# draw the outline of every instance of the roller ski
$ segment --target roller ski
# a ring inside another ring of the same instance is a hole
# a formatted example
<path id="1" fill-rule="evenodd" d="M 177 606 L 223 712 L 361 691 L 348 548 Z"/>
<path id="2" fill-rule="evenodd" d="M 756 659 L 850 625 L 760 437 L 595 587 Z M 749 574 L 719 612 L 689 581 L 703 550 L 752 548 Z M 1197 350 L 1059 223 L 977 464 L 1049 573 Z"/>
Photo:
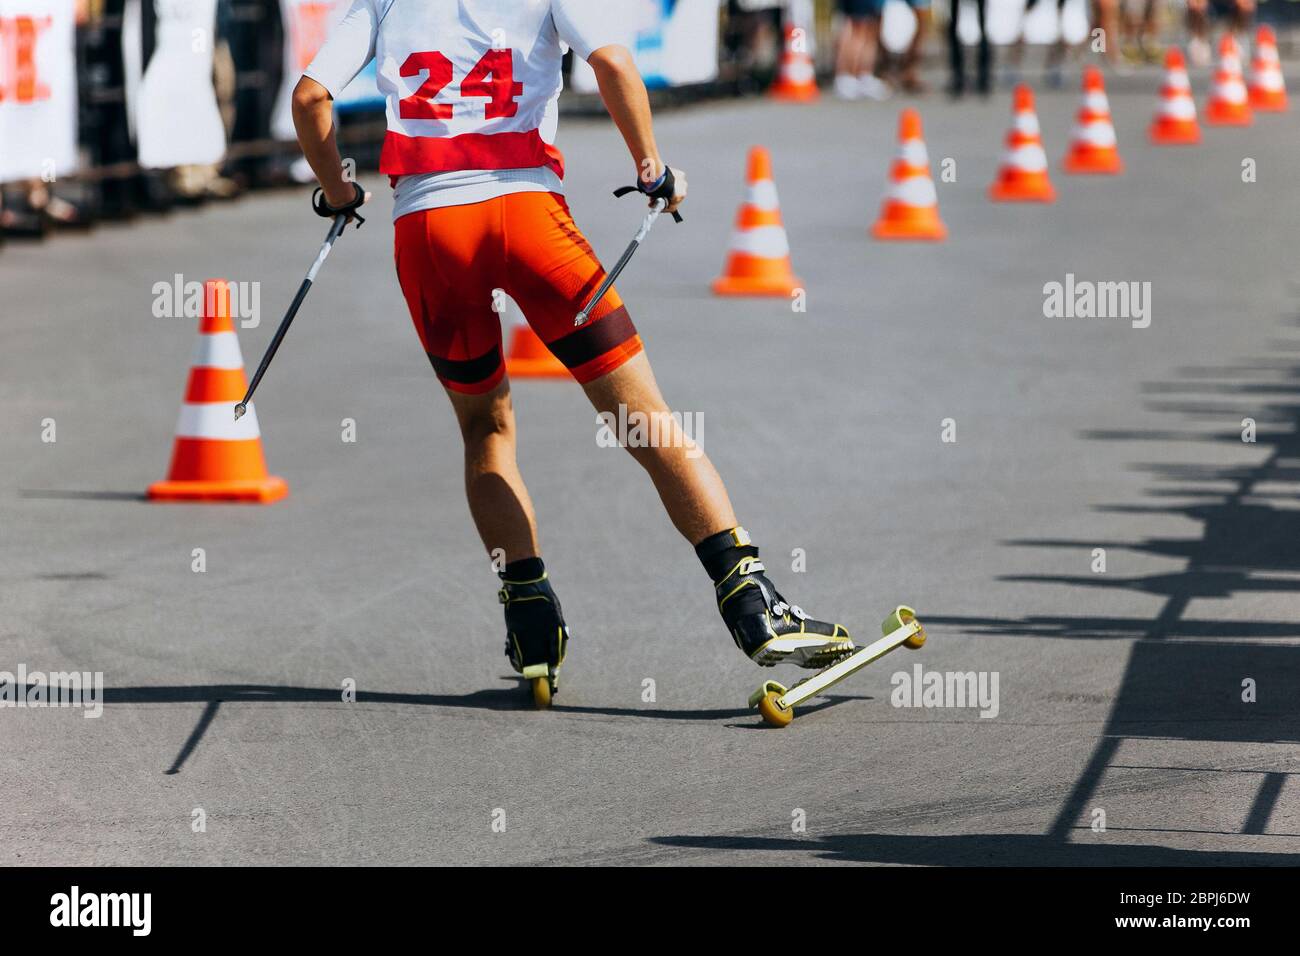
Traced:
<path id="1" fill-rule="evenodd" d="M 775 681 L 767 681 L 749 697 L 749 707 L 758 709 L 766 724 L 776 727 L 785 727 L 793 719 L 795 706 L 823 693 L 836 684 L 899 647 L 904 645 L 912 649 L 920 648 L 925 643 L 926 635 L 912 608 L 900 605 L 882 624 L 882 637 L 874 642 L 841 657 L 835 662 L 816 673 L 788 688 Z"/>
<path id="2" fill-rule="evenodd" d="M 499 599 L 503 605 L 507 631 L 505 653 L 515 671 L 521 675 L 530 694 L 533 705 L 540 710 L 548 708 L 558 690 L 559 670 L 565 656 L 569 635 L 559 602 L 543 569 L 539 577 L 523 580 L 509 580 L 503 573 Z"/>

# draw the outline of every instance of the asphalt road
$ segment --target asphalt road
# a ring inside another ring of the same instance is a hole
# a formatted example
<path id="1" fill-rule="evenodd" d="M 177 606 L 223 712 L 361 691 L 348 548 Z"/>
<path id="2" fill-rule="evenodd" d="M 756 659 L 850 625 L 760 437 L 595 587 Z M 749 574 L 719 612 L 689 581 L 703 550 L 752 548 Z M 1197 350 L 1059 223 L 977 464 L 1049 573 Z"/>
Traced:
<path id="1" fill-rule="evenodd" d="M 99 720 L 72 710 L 0 709 L 0 862 L 14 863 L 1117 864 L 1300 864 L 1299 450 L 1296 117 L 1262 117 L 1249 131 L 1208 130 L 1201 148 L 1158 150 L 1143 141 L 1159 77 L 1148 73 L 1112 97 L 1126 173 L 1117 179 L 1054 176 L 1060 201 L 1048 207 L 995 206 L 985 199 L 1010 113 L 1007 93 L 985 102 L 920 101 L 932 160 L 955 159 L 957 180 L 937 185 L 950 240 L 930 247 L 869 240 L 893 147 L 896 104 L 710 105 L 663 115 L 658 132 L 665 154 L 691 176 L 685 225 L 661 221 L 619 285 L 672 404 L 704 416 L 706 447 L 783 590 L 795 601 L 868 637 L 897 602 L 917 607 L 931 640 L 860 673 L 782 731 L 763 729 L 745 699 L 763 676 L 728 641 L 696 558 L 663 517 L 651 486 L 623 451 L 596 446 L 594 417 L 576 386 L 552 381 L 516 383 L 522 464 L 540 516 L 546 557 L 575 637 L 555 710 L 524 710 L 504 657 L 496 584 L 463 504 L 458 433 L 407 318 L 392 271 L 388 188 L 378 176 L 372 222 L 342 238 L 256 399 L 268 459 L 292 493 L 272 507 L 151 505 L 138 496 L 165 472 L 195 324 L 150 314 L 155 282 L 216 276 L 261 283 L 262 325 L 240 332 L 246 364 L 255 364 L 324 231 L 302 190 L 252 198 L 0 253 L 4 337 L 0 365 L 0 669 L 103 671 L 106 704 Z M 708 288 L 721 266 L 750 143 L 769 145 L 807 312 L 782 301 L 714 299 Z M 606 124 L 575 121 L 561 126 L 571 208 L 599 252 L 612 262 L 640 215 L 608 194 L 630 171 L 615 132 Z M 1150 282 L 1153 320 L 1045 318 L 1043 285 L 1076 280 Z M 998 708 L 892 706 L 891 675 L 924 670 L 997 676 Z M 1076 97 L 1072 92 L 1039 95 L 1052 163 L 1063 153 Z M 356 419 L 357 441 L 341 441 L 342 419 Z M 1245 417 L 1258 424 L 1257 442 L 1240 440 Z"/>

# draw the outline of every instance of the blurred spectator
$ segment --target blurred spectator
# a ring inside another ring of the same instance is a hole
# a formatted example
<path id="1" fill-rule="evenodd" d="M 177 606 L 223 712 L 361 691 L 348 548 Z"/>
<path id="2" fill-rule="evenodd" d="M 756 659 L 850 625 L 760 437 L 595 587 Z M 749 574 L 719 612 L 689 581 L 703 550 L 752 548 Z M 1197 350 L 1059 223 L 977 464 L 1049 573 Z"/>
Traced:
<path id="1" fill-rule="evenodd" d="M 1119 73 L 1130 72 L 1124 65 L 1120 54 L 1121 34 L 1120 26 L 1121 16 L 1121 0 L 1094 0 L 1094 25 L 1102 29 L 1104 43 L 1103 56 L 1112 69 Z"/>
<path id="2" fill-rule="evenodd" d="M 836 49 L 834 89 L 838 97 L 851 100 L 866 97 L 875 100 L 884 100 L 891 94 L 888 85 L 874 75 L 879 45 L 881 0 L 838 0 L 838 7 L 844 17 Z"/>
<path id="3" fill-rule="evenodd" d="M 770 76 L 774 71 L 780 56 L 782 45 L 782 19 L 784 0 L 727 0 L 727 18 L 721 39 L 724 56 L 728 63 L 728 72 L 741 89 L 766 87 L 759 76 Z"/>
<path id="4" fill-rule="evenodd" d="M 1163 56 L 1163 51 L 1158 41 L 1159 13 L 1157 0 L 1128 0 L 1123 9 L 1122 24 L 1124 33 L 1123 54 L 1131 63 L 1160 63 Z"/>
<path id="5" fill-rule="evenodd" d="M 1062 64 L 1069 50 L 1062 31 L 1058 29 L 1056 39 L 1048 45 L 1044 58 L 1047 85 L 1053 88 L 1060 88 L 1064 82 L 1062 70 Z M 1008 74 L 1005 78 L 1008 86 L 1013 86 L 1020 81 L 1020 74 L 1026 45 L 1022 29 L 1010 50 Z M 1027 0 L 1025 8 L 1026 18 L 1039 2 L 1047 4 L 1055 3 L 1058 24 L 1063 16 L 1066 0 Z"/>
<path id="6" fill-rule="evenodd" d="M 884 72 L 887 79 L 892 78 L 895 84 L 905 92 L 918 94 L 926 92 L 926 87 L 919 77 L 918 70 L 924 41 L 929 27 L 931 16 L 931 0 L 904 0 L 916 16 L 916 28 L 907 50 L 899 57 L 885 57 Z M 883 11 L 884 0 L 878 0 L 878 11 Z"/>
<path id="7" fill-rule="evenodd" d="M 954 98 L 964 95 L 966 88 L 964 49 L 958 30 L 959 12 L 961 0 L 951 0 L 948 30 L 951 76 L 949 91 Z M 982 95 L 988 95 L 991 91 L 992 54 L 986 26 L 986 0 L 976 0 L 979 35 L 978 44 L 976 89 Z"/>
<path id="8" fill-rule="evenodd" d="M 1248 29 L 1255 11 L 1255 0 L 1187 0 L 1187 24 L 1191 37 L 1188 43 L 1189 59 L 1193 65 L 1203 67 L 1212 63 L 1212 52 L 1209 40 L 1209 25 L 1211 12 L 1217 18 L 1224 21 L 1230 31 L 1238 34 Z"/>

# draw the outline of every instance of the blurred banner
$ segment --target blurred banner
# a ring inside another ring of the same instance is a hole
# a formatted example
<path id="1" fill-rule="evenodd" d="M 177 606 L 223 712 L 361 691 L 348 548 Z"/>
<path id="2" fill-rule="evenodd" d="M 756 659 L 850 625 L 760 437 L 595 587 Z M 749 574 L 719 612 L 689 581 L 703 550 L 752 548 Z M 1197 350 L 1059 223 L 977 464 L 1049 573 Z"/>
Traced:
<path id="1" fill-rule="evenodd" d="M 129 0 L 124 18 L 123 55 L 126 64 L 128 113 L 133 117 L 139 164 L 146 169 L 220 163 L 226 151 L 226 136 L 212 80 L 217 0 Z"/>
<path id="2" fill-rule="evenodd" d="M 278 139 L 291 140 L 296 138 L 291 115 L 291 97 L 294 86 L 323 44 L 333 26 L 339 22 L 351 6 L 351 0 L 282 0 L 279 4 L 287 40 L 284 51 L 284 81 L 280 89 L 272 120 L 272 135 Z M 335 100 L 336 107 L 343 112 L 360 109 L 383 109 L 384 101 L 376 86 L 376 64 L 372 60 Z"/>
<path id="3" fill-rule="evenodd" d="M 636 63 L 648 87 L 653 89 L 712 81 L 716 78 L 718 70 L 718 0 L 634 0 L 627 4 L 632 14 L 624 25 L 625 35 L 621 40 L 634 54 Z M 586 62 L 574 59 L 570 85 L 576 92 L 596 92 L 595 76 Z"/>
<path id="4" fill-rule="evenodd" d="M 0 182 L 37 177 L 50 181 L 73 171 L 77 163 L 77 93 L 74 36 L 74 0 L 0 0 Z"/>

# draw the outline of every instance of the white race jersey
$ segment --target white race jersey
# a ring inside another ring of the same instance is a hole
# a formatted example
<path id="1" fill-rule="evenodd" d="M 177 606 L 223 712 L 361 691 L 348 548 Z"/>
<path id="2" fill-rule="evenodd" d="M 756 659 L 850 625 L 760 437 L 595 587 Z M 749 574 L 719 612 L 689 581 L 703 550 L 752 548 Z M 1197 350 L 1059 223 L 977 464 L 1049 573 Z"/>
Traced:
<path id="1" fill-rule="evenodd" d="M 380 171 L 395 178 L 395 217 L 420 209 L 475 202 L 516 191 L 562 191 L 563 157 L 553 145 L 557 99 L 562 87 L 561 60 L 566 45 L 584 59 L 618 34 L 608 24 L 618 19 L 620 0 L 356 0 L 305 72 L 335 96 L 374 58 L 377 64 L 377 87 L 386 100 L 387 131 L 380 158 Z"/>

